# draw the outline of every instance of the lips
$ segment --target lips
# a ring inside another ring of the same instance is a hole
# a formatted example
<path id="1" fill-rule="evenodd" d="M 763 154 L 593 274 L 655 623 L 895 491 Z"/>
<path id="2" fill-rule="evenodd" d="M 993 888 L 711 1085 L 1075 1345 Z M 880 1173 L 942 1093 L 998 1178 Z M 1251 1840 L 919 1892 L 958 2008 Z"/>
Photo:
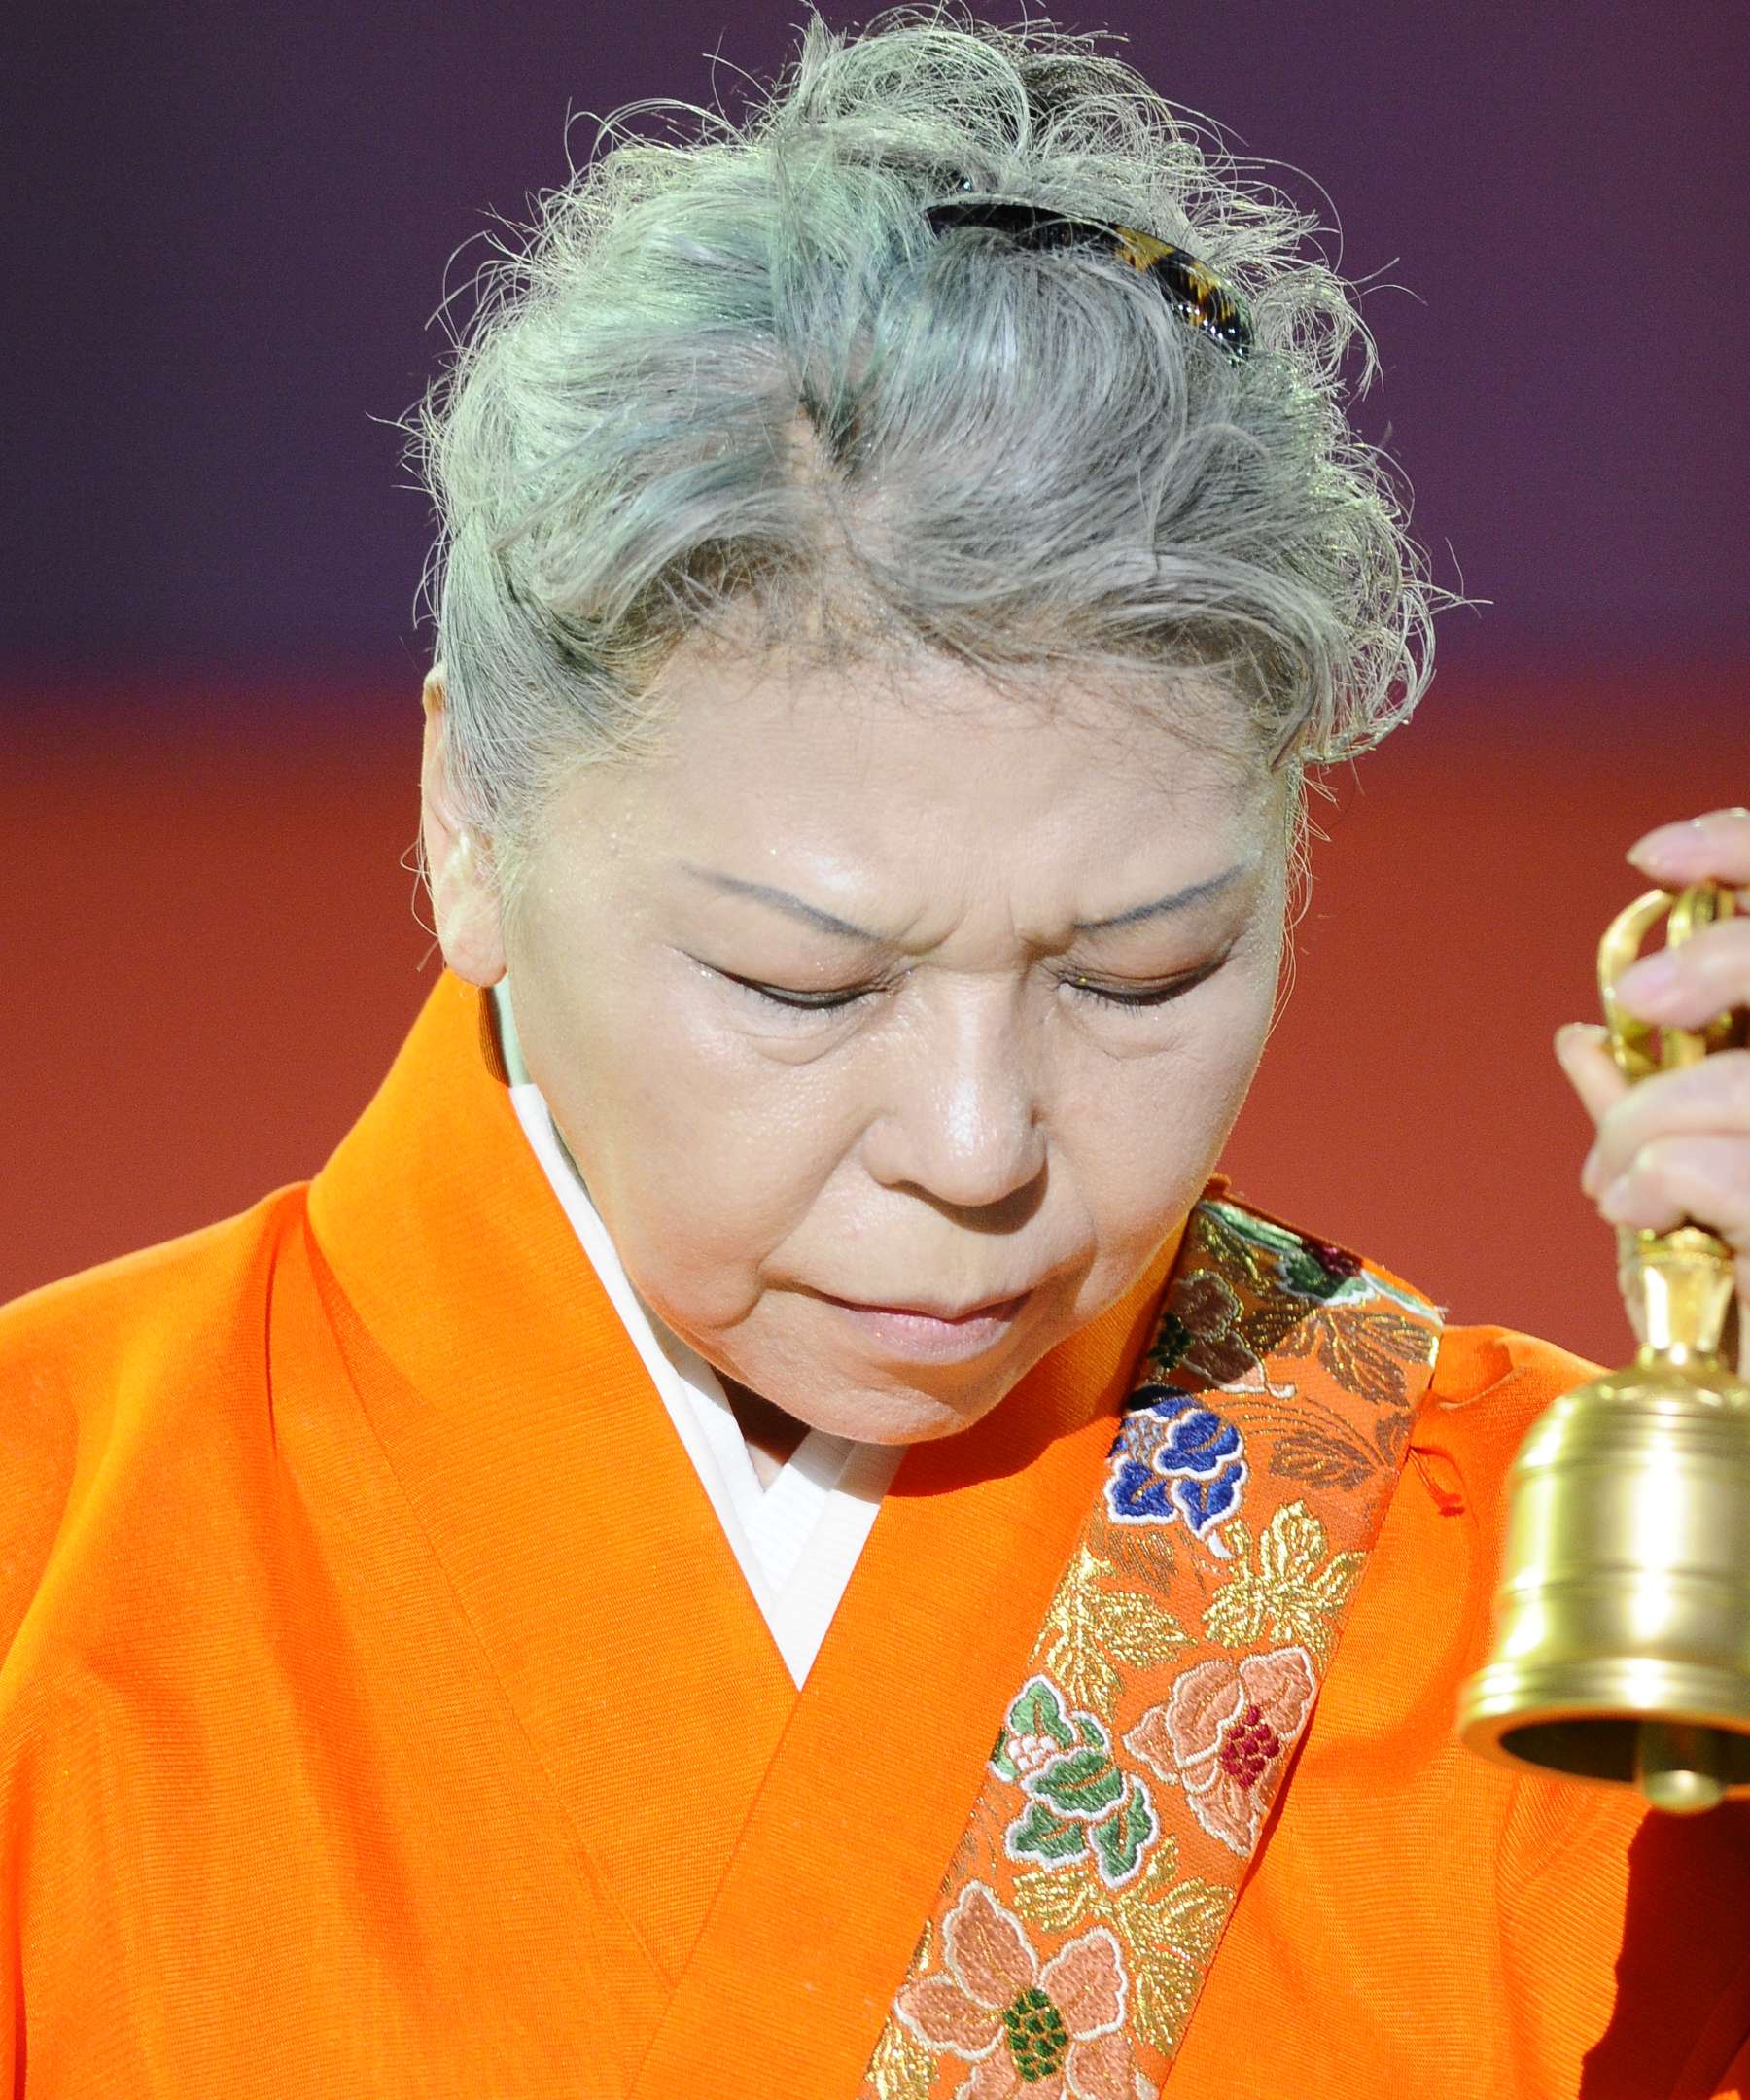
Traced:
<path id="1" fill-rule="evenodd" d="M 988 1298 L 969 1305 L 953 1306 L 920 1302 L 900 1303 L 858 1301 L 840 1297 L 833 1301 L 858 1312 L 897 1314 L 935 1319 L 946 1324 L 959 1324 L 978 1318 L 988 1318 L 1011 1312 L 1028 1294 L 1027 1289 L 1003 1296 Z"/>

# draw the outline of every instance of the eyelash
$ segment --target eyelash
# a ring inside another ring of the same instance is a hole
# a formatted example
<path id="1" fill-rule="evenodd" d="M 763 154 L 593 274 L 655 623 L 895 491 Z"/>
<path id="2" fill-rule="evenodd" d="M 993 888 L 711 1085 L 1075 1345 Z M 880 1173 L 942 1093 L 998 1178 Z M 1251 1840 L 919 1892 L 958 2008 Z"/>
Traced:
<path id="1" fill-rule="evenodd" d="M 1138 994 L 1122 994 L 1083 979 L 1059 979 L 1065 987 L 1101 1005 L 1126 1011 L 1147 1010 L 1164 1005 L 1205 981 L 1219 964 L 1215 962 L 1198 971 Z M 795 1012 L 835 1012 L 849 1007 L 880 988 L 874 987 L 829 995 L 796 995 L 726 972 L 718 972 L 727 980 L 771 1004 Z"/>

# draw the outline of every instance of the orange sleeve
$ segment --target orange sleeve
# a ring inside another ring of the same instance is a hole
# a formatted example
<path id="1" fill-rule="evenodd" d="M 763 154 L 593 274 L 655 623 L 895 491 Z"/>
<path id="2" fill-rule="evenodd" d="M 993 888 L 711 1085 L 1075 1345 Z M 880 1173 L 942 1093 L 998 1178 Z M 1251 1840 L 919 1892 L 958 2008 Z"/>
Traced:
<path id="1" fill-rule="evenodd" d="M 0 1448 L 4 1452 L 4 1475 L 0 1482 L 0 1682 L 61 1529 L 71 1496 L 80 1442 L 78 1418 L 55 1363 L 26 1358 L 0 1369 Z"/>
<path id="2" fill-rule="evenodd" d="M 25 2022 L 20 1924 L 25 1899 L 25 1839 L 18 1807 L 18 1774 L 37 1701 L 32 1657 L 42 1647 L 45 1611 L 39 1606 L 72 1522 L 81 1481 L 95 1473 L 94 1448 L 105 1434 L 100 1405 L 80 1411 L 77 1329 L 68 1318 L 69 1289 L 57 1284 L 0 1310 L 0 2092 L 22 2091 Z"/>
<path id="3" fill-rule="evenodd" d="M 192 1559 L 190 1540 L 206 1535 L 198 1501 L 176 1501 L 176 1489 L 204 1483 L 192 1423 L 213 1418 L 215 1394 L 255 1391 L 264 1381 L 261 1342 L 268 1251 L 287 1191 L 277 1191 L 238 1217 L 81 1273 L 0 1307 L 0 2093 L 23 2089 L 27 2053 L 52 2055 L 57 2021 L 74 2033 L 113 1982 L 89 1934 L 101 1873 L 82 1833 L 101 1829 L 113 1803 L 64 1728 L 69 1710 L 98 1715 L 98 1700 L 68 1707 L 87 1678 L 113 1691 L 125 1684 L 131 1628 L 110 1609 L 162 1564 Z M 79 1922 L 32 1946 L 32 1921 L 49 1913 Z M 179 1464 L 189 1479 L 166 1486 Z"/>
<path id="4" fill-rule="evenodd" d="M 1750 2035 L 1746 2035 L 1744 2045 L 1711 2089 L 1708 2100 L 1745 2100 L 1745 2096 L 1750 2094 Z"/>

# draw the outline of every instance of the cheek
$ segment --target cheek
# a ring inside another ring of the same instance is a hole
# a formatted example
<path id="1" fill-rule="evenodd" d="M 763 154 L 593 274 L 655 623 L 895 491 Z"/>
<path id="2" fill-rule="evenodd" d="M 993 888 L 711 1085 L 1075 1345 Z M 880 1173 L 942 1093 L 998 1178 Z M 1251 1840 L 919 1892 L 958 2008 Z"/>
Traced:
<path id="1" fill-rule="evenodd" d="M 1188 1057 L 1202 1124 L 1223 1139 L 1237 1118 L 1250 1089 L 1269 1035 L 1276 992 L 1276 975 L 1274 965 L 1267 976 L 1248 975 L 1237 978 L 1224 997 L 1211 1004 L 1207 1027 L 1201 1030 Z"/>
<path id="2" fill-rule="evenodd" d="M 569 1035 L 558 1098 L 548 1100 L 635 1283 L 673 1323 L 696 1329 L 728 1325 L 744 1316 L 759 1293 L 761 1263 L 796 1230 L 856 1135 L 827 1070 L 777 1063 L 718 1019 L 705 1001 L 670 997 L 588 1007 Z"/>
<path id="3" fill-rule="evenodd" d="M 1072 1127 L 1067 1122 L 1064 1141 L 1075 1160 L 1077 1183 L 1102 1242 L 1102 1269 L 1149 1252 L 1201 1192 L 1245 1102 L 1268 1032 L 1275 985 L 1238 976 L 1186 1020 L 1175 1043 L 1155 1055 L 1113 1061 L 1072 1105 Z"/>

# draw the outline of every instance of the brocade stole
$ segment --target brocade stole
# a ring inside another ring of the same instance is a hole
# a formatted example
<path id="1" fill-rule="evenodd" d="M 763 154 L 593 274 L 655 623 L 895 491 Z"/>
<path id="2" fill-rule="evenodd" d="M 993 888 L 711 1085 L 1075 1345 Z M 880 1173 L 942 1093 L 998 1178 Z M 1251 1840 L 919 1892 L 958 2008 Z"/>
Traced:
<path id="1" fill-rule="evenodd" d="M 1169 2075 L 1248 1869 L 1271 1827 L 1408 1448 L 1411 1420 L 1433 1373 L 1443 1311 L 1377 1264 L 1306 1235 L 1231 1196 L 1206 1198 L 1193 1209 L 1172 1284 L 1090 1510 L 991 1752 L 962 1838 L 865 2073 L 860 2100 L 1153 2099 Z"/>

